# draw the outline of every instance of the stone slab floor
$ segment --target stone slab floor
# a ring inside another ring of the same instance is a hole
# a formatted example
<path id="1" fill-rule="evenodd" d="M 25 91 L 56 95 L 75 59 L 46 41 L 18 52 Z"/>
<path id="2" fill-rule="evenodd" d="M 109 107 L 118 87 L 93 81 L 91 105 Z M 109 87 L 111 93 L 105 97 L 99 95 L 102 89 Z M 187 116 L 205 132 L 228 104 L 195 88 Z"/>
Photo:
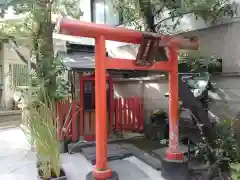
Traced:
<path id="1" fill-rule="evenodd" d="M 12 128 L 8 129 L 0 130 L 0 180 L 37 180 L 36 159 L 36 153 L 32 151 L 23 133 L 20 128 Z M 155 170 L 146 164 L 135 157 L 130 157 L 123 160 L 117 160 L 108 163 L 111 168 L 119 173 L 119 180 L 165 180 L 161 176 L 161 172 Z M 87 173 L 92 170 L 92 165 L 80 154 L 62 154 L 61 157 L 63 167 L 67 174 L 68 180 L 84 180 Z"/>

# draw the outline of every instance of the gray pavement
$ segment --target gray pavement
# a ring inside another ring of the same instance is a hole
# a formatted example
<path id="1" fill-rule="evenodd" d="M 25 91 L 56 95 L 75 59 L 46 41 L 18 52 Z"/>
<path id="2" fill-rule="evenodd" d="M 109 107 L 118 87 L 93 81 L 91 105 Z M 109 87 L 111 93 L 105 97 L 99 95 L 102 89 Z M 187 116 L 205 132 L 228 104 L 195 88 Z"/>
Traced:
<path id="1" fill-rule="evenodd" d="M 36 157 L 36 152 L 32 151 L 23 133 L 20 128 L 12 128 L 10 129 L 0 130 L 0 180 L 37 180 Z M 161 176 L 161 172 L 157 171 L 135 157 L 130 157 L 123 160 L 118 160 L 109 162 L 109 167 L 118 172 L 120 180 L 134 180 L 132 179 L 141 180 L 165 180 Z M 62 165 L 67 174 L 68 180 L 74 180 L 85 179 L 86 174 L 92 170 L 92 166 L 86 159 L 83 155 L 79 154 L 62 154 L 61 157 Z"/>

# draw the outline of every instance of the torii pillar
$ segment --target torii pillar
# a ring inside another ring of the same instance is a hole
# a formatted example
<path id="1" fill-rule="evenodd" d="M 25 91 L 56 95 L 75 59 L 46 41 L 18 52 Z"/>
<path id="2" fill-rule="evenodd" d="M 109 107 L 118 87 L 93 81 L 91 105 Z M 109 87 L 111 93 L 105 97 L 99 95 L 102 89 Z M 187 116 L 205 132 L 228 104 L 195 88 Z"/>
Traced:
<path id="1" fill-rule="evenodd" d="M 106 69 L 131 70 L 142 70 L 165 71 L 169 72 L 169 108 L 170 112 L 169 117 L 169 145 L 166 154 L 166 160 L 175 161 L 183 160 L 183 153 L 179 151 L 178 132 L 178 119 L 179 121 L 178 112 L 178 49 L 191 49 L 196 50 L 199 46 L 199 41 L 188 39 L 177 36 L 165 36 L 158 34 L 152 34 L 155 38 L 159 39 L 159 46 L 168 48 L 168 61 L 162 62 L 156 61 L 150 66 L 141 66 L 137 65 L 135 60 L 112 58 L 106 57 L 106 40 L 115 41 L 138 44 L 142 43 L 144 32 L 117 27 L 117 28 L 105 25 L 101 25 L 93 23 L 81 22 L 82 21 L 66 18 L 60 18 L 57 25 L 59 33 L 80 37 L 95 38 L 95 80 L 96 86 L 95 90 L 96 98 L 96 165 L 93 169 L 87 176 L 87 180 L 93 179 L 100 180 L 108 180 L 112 179 L 114 180 L 118 179 L 118 174 L 107 167 L 107 126 L 106 91 Z"/>

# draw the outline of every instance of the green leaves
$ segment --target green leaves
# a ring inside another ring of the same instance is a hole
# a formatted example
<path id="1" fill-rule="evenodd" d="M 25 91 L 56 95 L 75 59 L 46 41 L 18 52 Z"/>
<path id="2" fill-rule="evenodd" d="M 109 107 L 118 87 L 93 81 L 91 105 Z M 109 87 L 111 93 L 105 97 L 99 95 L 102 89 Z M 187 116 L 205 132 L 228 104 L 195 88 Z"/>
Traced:
<path id="1" fill-rule="evenodd" d="M 58 141 L 56 136 L 58 131 L 57 127 L 58 120 L 56 114 L 55 104 L 50 101 L 47 97 L 43 102 L 36 99 L 30 101 L 28 105 L 27 118 L 28 116 L 28 124 L 22 128 L 30 143 L 34 143 L 32 145 L 36 146 L 38 154 L 41 159 L 41 169 L 43 172 L 44 178 L 49 179 L 52 170 L 58 177 L 60 173 L 60 151 L 59 153 L 60 142 Z"/>
<path id="2" fill-rule="evenodd" d="M 199 51 L 193 51 L 195 52 L 184 53 L 180 53 L 179 58 L 179 64 L 186 64 L 192 73 L 193 72 L 206 72 L 209 70 L 218 68 L 220 65 L 216 57 L 212 56 L 207 56 L 203 54 Z"/>
<path id="3" fill-rule="evenodd" d="M 233 163 L 229 166 L 231 166 L 231 171 L 233 180 L 240 180 L 240 163 Z"/>
<path id="4" fill-rule="evenodd" d="M 79 19 L 83 14 L 83 13 L 80 9 L 79 2 L 81 1 L 75 0 L 54 0 L 52 6 L 53 13 L 57 14 L 59 13 L 63 13 L 74 18 Z"/>
<path id="5" fill-rule="evenodd" d="M 119 13 L 120 17 L 122 17 L 123 20 L 125 25 L 134 26 L 136 29 L 141 30 L 142 26 L 142 23 L 140 21 L 140 8 L 138 2 L 138 0 L 113 0 L 113 3 L 112 3 L 114 7 Z"/>
<path id="6" fill-rule="evenodd" d="M 51 82 L 49 78 L 52 77 L 56 77 L 56 89 L 53 97 L 55 101 L 58 101 L 63 99 L 68 95 L 70 87 L 70 84 L 65 80 L 64 75 L 67 71 L 66 72 L 66 67 L 63 63 L 63 56 L 59 55 L 54 59 L 53 66 L 51 71 L 47 70 L 45 75 L 40 76 L 34 72 L 31 74 L 32 84 L 33 87 L 37 87 L 42 84 L 46 84 L 45 85 L 47 88 L 50 82 Z"/>
<path id="7" fill-rule="evenodd" d="M 219 21 L 226 11 L 232 14 L 232 9 L 226 8 L 226 4 L 230 1 L 228 0 L 200 0 L 202 1 L 196 0 L 175 0 L 177 1 L 169 0 L 115 0 L 115 7 L 123 16 L 125 22 L 138 22 L 144 18 L 148 18 L 149 26 L 151 22 L 151 16 L 146 17 L 148 16 L 142 12 L 145 12 L 150 6 L 151 8 L 152 14 L 154 17 L 156 31 L 159 32 L 166 26 L 165 22 L 172 19 L 172 22 L 177 22 L 173 24 L 175 25 L 170 24 L 171 28 L 174 26 L 173 28 L 176 29 L 184 15 L 191 14 L 195 15 L 196 19 L 201 18 L 206 22 L 215 23 Z M 145 25 L 137 23 L 138 26 L 143 26 Z M 165 13 L 168 12 L 168 15 Z M 133 25 L 135 24 L 130 24 Z"/>

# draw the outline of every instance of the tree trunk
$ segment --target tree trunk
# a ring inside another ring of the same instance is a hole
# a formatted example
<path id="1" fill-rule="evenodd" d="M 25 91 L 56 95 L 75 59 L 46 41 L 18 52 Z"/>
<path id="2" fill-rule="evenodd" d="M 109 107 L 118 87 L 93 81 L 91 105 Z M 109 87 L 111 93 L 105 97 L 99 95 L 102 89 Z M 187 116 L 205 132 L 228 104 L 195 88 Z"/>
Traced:
<path id="1" fill-rule="evenodd" d="M 156 32 L 154 24 L 154 15 L 152 9 L 152 5 L 150 1 L 143 0 L 139 0 L 140 10 L 143 15 L 144 27 L 145 31 L 152 32 Z"/>
<path id="2" fill-rule="evenodd" d="M 150 1 L 146 2 L 146 0 L 139 0 L 140 5 L 141 9 L 141 13 L 143 14 L 144 27 L 145 31 L 150 32 L 157 33 L 155 27 L 155 20 L 154 22 L 155 17 L 153 12 L 153 8 L 151 3 Z M 157 50 L 159 51 L 157 59 L 154 60 L 159 61 L 163 61 L 168 60 L 168 56 L 166 54 L 165 48 L 163 47 L 161 47 Z M 165 77 L 168 77 L 168 73 L 163 73 L 167 76 Z M 142 2 L 142 6 L 141 4 Z"/>
<path id="3" fill-rule="evenodd" d="M 44 87 L 47 94 L 50 98 L 53 98 L 55 94 L 56 88 L 56 75 L 54 72 L 55 70 L 53 42 L 52 33 L 53 31 L 51 15 L 52 11 L 51 7 L 52 5 L 50 0 L 39 0 L 39 6 L 34 15 L 35 16 L 36 24 L 37 28 L 34 35 L 34 46 L 36 55 L 37 69 L 38 78 L 42 81 L 43 81 Z"/>

